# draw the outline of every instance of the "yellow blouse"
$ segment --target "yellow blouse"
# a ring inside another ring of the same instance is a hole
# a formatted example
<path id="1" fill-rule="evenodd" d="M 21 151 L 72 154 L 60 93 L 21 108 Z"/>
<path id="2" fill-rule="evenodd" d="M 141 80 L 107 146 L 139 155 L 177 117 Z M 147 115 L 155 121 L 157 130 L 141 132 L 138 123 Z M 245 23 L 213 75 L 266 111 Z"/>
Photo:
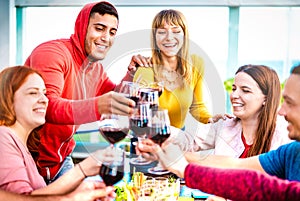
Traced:
<path id="1" fill-rule="evenodd" d="M 191 83 L 183 88 L 178 88 L 173 91 L 170 91 L 165 88 L 162 94 L 159 99 L 159 106 L 165 109 L 168 109 L 171 125 L 178 128 L 183 128 L 185 120 L 188 110 L 195 119 L 203 123 L 207 123 L 211 115 L 208 110 L 203 101 L 202 88 L 203 79 L 204 73 L 204 63 L 202 59 L 196 55 L 192 55 L 193 72 L 192 79 Z M 137 79 L 145 84 L 146 83 L 150 83 L 154 81 L 154 73 L 152 68 L 139 67 L 136 72 L 133 80 L 137 82 Z"/>

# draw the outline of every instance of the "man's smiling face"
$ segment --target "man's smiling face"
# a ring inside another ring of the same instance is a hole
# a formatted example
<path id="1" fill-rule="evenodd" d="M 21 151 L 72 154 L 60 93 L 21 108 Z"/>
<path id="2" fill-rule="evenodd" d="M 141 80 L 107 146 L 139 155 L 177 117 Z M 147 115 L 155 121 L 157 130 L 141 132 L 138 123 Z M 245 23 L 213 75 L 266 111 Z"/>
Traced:
<path id="1" fill-rule="evenodd" d="M 91 61 L 103 60 L 105 57 L 108 51 L 111 47 L 112 46 L 117 32 L 118 26 L 118 20 L 115 16 L 108 14 L 101 15 L 98 13 L 93 13 L 90 18 L 89 23 L 85 40 L 85 50 L 88 56 Z"/>

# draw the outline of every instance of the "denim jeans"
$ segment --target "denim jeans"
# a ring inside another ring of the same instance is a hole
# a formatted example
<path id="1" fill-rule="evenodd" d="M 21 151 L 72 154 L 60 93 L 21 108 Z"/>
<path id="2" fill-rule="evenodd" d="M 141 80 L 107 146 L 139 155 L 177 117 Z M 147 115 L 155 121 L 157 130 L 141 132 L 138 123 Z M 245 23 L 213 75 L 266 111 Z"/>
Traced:
<path id="1" fill-rule="evenodd" d="M 64 160 L 62 165 L 61 167 L 55 176 L 50 180 L 46 181 L 47 184 L 50 184 L 51 183 L 60 177 L 68 171 L 74 167 L 74 164 L 71 156 L 67 156 Z"/>

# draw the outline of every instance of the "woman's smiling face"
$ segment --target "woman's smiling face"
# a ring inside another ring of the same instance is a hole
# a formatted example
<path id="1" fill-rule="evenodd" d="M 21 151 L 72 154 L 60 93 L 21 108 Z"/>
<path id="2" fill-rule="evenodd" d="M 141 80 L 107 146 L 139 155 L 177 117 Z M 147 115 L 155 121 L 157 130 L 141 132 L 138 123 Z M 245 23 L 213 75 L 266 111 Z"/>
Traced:
<path id="1" fill-rule="evenodd" d="M 259 86 L 255 80 L 249 75 L 248 74 L 243 72 L 238 72 L 240 73 L 236 74 L 234 82 L 232 88 L 232 93 L 230 94 L 230 98 L 233 110 L 233 114 L 237 117 L 241 119 L 241 120 L 251 118 L 257 118 L 263 105 L 265 100 L 265 96 L 262 92 Z"/>
<path id="2" fill-rule="evenodd" d="M 161 28 L 158 28 L 156 31 L 156 44 L 159 49 L 163 55 L 167 57 L 171 57 L 176 56 L 179 51 L 182 47 L 184 42 L 184 34 L 183 29 L 179 26 L 178 26 L 166 24 Z"/>
<path id="3" fill-rule="evenodd" d="M 35 74 L 30 74 L 26 79 L 26 80 L 19 89 L 15 92 L 14 97 L 14 110 L 16 114 L 16 123 L 17 123 L 28 129 L 33 129 L 45 123 L 45 119 L 46 111 L 48 104 L 48 99 L 45 95 L 46 89 L 43 79 L 39 75 Z"/>

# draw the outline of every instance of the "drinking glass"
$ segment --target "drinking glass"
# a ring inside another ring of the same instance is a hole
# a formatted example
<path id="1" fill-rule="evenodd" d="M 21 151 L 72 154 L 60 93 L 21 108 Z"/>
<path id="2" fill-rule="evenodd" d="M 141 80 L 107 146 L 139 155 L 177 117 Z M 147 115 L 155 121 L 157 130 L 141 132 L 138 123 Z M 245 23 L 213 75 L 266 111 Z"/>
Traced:
<path id="1" fill-rule="evenodd" d="M 127 136 L 129 129 L 129 117 L 127 116 L 111 114 L 107 115 L 108 114 L 103 114 L 101 117 L 99 124 L 99 129 L 102 136 L 112 145 L 122 140 Z"/>
<path id="2" fill-rule="evenodd" d="M 153 90 L 154 91 L 158 91 L 158 96 L 160 97 L 162 94 L 164 90 L 164 82 L 162 81 L 155 81 L 157 82 L 152 82 L 147 85 L 147 86 Z"/>
<path id="3" fill-rule="evenodd" d="M 122 81 L 121 86 L 119 92 L 119 93 L 123 94 L 127 97 L 133 100 L 134 102 L 135 100 L 136 105 L 137 105 L 140 98 L 139 93 L 139 84 L 135 82 L 126 81 Z"/>
<path id="4" fill-rule="evenodd" d="M 103 162 L 100 169 L 99 174 L 104 182 L 107 186 L 111 186 L 120 181 L 124 176 L 124 166 L 125 152 L 119 148 L 111 147 L 111 152 L 114 157 L 114 159 L 110 162 Z"/>
<path id="5" fill-rule="evenodd" d="M 99 174 L 107 186 L 113 185 L 122 179 L 124 175 L 124 158 L 125 152 L 118 148 L 114 147 L 114 144 L 122 140 L 127 136 L 129 129 L 129 120 L 128 116 L 116 115 L 112 114 L 108 115 L 103 114 L 99 123 L 99 129 L 101 134 L 111 145 L 112 153 L 116 156 L 112 162 L 108 163 L 104 162 L 101 166 Z"/>
<path id="6" fill-rule="evenodd" d="M 158 144 L 161 146 L 164 141 L 168 139 L 171 133 L 170 130 L 170 120 L 168 114 L 168 110 L 159 108 L 156 110 L 152 110 L 152 115 L 148 125 L 149 127 L 149 133 L 147 133 L 147 138 L 151 139 L 153 142 Z M 155 167 L 148 169 L 148 173 L 160 175 L 168 173 L 169 171 L 164 169 L 160 163 L 158 163 Z"/>
<path id="7" fill-rule="evenodd" d="M 147 103 L 151 104 L 150 105 L 150 108 L 153 109 L 157 109 L 159 106 L 159 98 L 158 91 L 156 91 L 151 88 L 146 88 L 142 87 L 139 89 L 140 101 L 140 102 Z"/>
<path id="8" fill-rule="evenodd" d="M 148 123 L 151 117 L 151 113 L 150 104 L 148 103 L 143 103 L 139 102 L 135 111 L 131 116 L 130 119 L 130 129 L 133 133 L 134 136 L 137 137 L 140 142 L 144 139 L 145 139 L 147 132 L 149 132 L 149 130 Z M 151 163 L 152 162 L 142 157 L 142 155 L 140 155 L 136 158 L 133 158 L 129 161 L 133 164 L 138 165 L 143 165 Z"/>

